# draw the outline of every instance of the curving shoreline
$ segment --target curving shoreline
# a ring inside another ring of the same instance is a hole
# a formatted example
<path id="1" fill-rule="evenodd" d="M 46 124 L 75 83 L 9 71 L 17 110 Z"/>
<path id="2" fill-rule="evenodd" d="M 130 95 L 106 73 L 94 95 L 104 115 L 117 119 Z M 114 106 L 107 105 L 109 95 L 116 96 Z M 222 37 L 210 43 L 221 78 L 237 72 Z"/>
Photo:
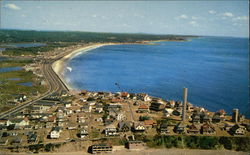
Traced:
<path id="1" fill-rule="evenodd" d="M 110 45 L 116 45 L 116 43 L 104 43 L 102 44 L 96 44 L 90 45 L 74 50 L 70 53 L 60 59 L 56 61 L 52 64 L 52 68 L 54 71 L 65 85 L 69 90 L 75 90 L 70 84 L 66 82 L 64 75 L 65 70 L 67 67 L 67 65 L 68 61 L 72 59 L 78 55 L 89 51 L 103 46 Z"/>

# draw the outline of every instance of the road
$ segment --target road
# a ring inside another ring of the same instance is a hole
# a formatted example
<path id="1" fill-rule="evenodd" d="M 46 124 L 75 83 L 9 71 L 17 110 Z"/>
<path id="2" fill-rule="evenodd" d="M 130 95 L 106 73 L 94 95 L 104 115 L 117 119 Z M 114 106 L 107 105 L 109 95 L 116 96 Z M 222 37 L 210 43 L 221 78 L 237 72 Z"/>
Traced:
<path id="1" fill-rule="evenodd" d="M 66 53 L 62 55 L 61 56 L 54 60 L 46 60 L 42 65 L 41 69 L 47 82 L 49 87 L 48 91 L 47 91 L 43 94 L 36 98 L 30 101 L 28 101 L 5 112 L 0 114 L 0 119 L 3 119 L 8 117 L 22 110 L 28 106 L 56 92 L 60 92 L 62 90 L 67 90 L 68 92 L 68 89 L 58 76 L 54 71 L 52 68 L 52 63 L 57 60 L 64 56 L 64 55 L 68 53 Z"/>

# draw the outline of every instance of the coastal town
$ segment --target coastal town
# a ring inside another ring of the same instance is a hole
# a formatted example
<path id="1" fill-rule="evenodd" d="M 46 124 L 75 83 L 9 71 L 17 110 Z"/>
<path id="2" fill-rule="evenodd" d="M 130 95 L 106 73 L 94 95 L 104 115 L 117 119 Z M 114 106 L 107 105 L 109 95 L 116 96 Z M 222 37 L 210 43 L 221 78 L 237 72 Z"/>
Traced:
<path id="1" fill-rule="evenodd" d="M 27 152 L 28 150 L 33 152 L 46 151 L 53 151 L 53 149 L 65 146 L 69 144 L 79 145 L 77 151 L 81 150 L 90 153 L 111 152 L 116 150 L 116 146 L 122 146 L 127 150 L 131 151 L 136 150 L 142 150 L 148 147 L 145 138 L 157 135 L 164 136 L 210 136 L 223 137 L 248 137 L 250 132 L 250 121 L 243 116 L 238 109 L 232 109 L 232 115 L 229 115 L 222 109 L 215 112 L 211 112 L 202 107 L 198 107 L 192 104 L 188 100 L 188 88 L 183 88 L 183 99 L 177 100 L 167 100 L 149 95 L 144 93 L 116 92 L 93 92 L 85 90 L 77 91 L 69 89 L 61 77 L 52 65 L 69 54 L 78 49 L 82 49 L 82 45 L 65 48 L 60 48 L 34 57 L 36 63 L 25 66 L 26 71 L 31 71 L 38 77 L 40 77 L 40 83 L 48 88 L 48 91 L 35 98 L 24 94 L 19 94 L 15 100 L 11 101 L 16 107 L 0 114 L 0 150 L 16 152 Z M 92 43 L 91 45 L 84 46 L 85 49 L 93 47 Z"/>

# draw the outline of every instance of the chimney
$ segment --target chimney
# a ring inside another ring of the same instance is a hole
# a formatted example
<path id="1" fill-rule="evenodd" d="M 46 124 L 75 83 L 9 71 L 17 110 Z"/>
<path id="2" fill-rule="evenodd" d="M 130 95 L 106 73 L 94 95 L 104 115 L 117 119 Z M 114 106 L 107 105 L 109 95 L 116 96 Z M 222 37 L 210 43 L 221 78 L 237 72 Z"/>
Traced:
<path id="1" fill-rule="evenodd" d="M 186 117 L 186 113 L 187 101 L 187 95 L 188 89 L 184 87 L 183 90 L 183 103 L 182 116 L 182 121 L 185 121 Z"/>

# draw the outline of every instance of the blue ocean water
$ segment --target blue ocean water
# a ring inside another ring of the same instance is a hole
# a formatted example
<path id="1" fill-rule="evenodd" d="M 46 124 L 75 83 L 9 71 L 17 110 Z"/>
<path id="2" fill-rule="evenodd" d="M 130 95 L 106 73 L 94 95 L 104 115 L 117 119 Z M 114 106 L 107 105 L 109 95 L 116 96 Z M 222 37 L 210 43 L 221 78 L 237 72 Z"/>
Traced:
<path id="1" fill-rule="evenodd" d="M 195 105 L 204 107 L 209 110 L 214 111 L 225 109 L 229 114 L 235 108 L 239 108 L 241 113 L 243 113 L 249 117 L 249 91 L 248 87 L 249 79 L 248 67 L 249 61 L 249 44 L 247 38 L 211 37 L 203 37 L 184 42 L 158 42 L 160 45 L 114 45 L 101 47 L 80 55 L 72 59 L 68 62 L 68 66 L 72 68 L 71 72 L 65 70 L 65 75 L 66 81 L 76 89 L 86 89 L 92 91 L 108 91 L 115 92 L 120 91 L 137 92 L 142 92 L 147 93 L 153 96 L 161 97 L 165 99 L 182 99 L 182 91 L 183 87 L 188 87 L 188 101 Z M 119 88 L 115 83 L 119 83 Z"/>

